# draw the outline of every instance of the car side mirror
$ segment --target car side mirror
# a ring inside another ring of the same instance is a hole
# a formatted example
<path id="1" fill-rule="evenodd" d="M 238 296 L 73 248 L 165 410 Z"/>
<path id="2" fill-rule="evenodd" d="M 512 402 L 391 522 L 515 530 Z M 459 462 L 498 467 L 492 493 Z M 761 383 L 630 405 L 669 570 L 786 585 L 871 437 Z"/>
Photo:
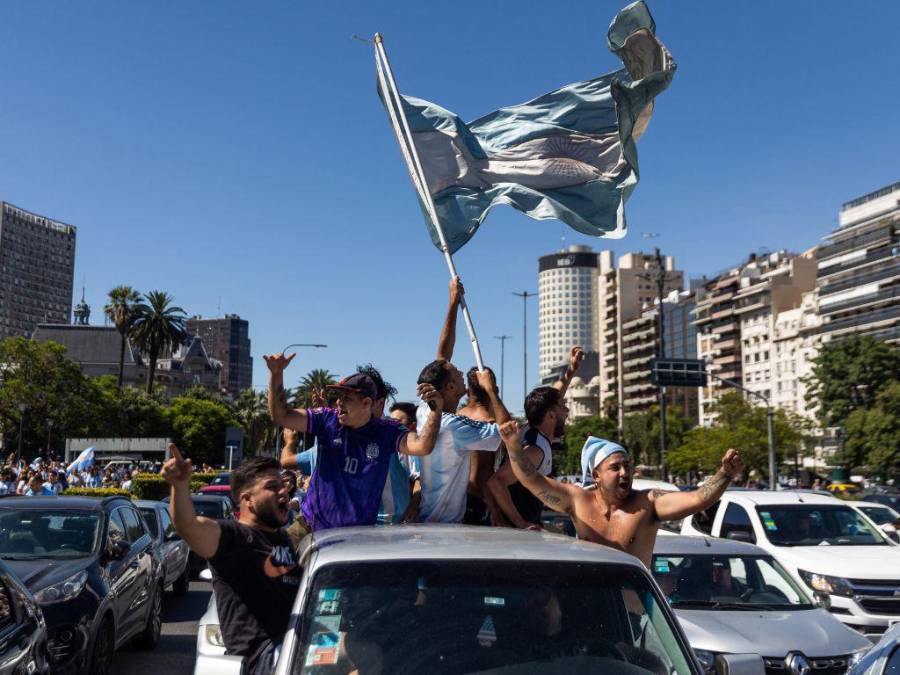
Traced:
<path id="1" fill-rule="evenodd" d="M 131 546 L 128 542 L 122 539 L 118 539 L 111 542 L 109 548 L 109 557 L 113 560 L 121 560 L 125 558 L 130 550 Z"/>
<path id="2" fill-rule="evenodd" d="M 753 536 L 749 532 L 741 530 L 732 530 L 726 535 L 726 539 L 733 540 L 741 542 L 750 543 L 754 543 Z"/>
<path id="3" fill-rule="evenodd" d="M 716 675 L 765 675 L 765 669 L 762 657 L 758 654 L 717 654 L 715 660 L 715 671 Z"/>

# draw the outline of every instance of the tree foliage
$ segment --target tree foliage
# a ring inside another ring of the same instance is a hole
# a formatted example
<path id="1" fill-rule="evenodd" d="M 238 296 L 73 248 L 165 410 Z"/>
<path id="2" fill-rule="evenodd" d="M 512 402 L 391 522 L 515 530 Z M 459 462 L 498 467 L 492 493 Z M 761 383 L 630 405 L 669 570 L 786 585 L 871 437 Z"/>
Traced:
<path id="1" fill-rule="evenodd" d="M 622 433 L 624 445 L 638 464 L 655 465 L 659 464 L 660 434 L 660 415 L 658 406 L 652 406 L 648 411 L 641 413 L 635 413 L 624 417 Z M 669 449 L 680 446 L 686 433 L 691 426 L 691 422 L 683 414 L 679 409 L 666 408 L 666 447 Z"/>
<path id="2" fill-rule="evenodd" d="M 226 427 L 236 425 L 232 412 L 225 404 L 215 401 L 184 397 L 178 397 L 171 400 L 170 405 L 165 408 L 165 415 L 172 431 L 173 440 L 191 457 L 196 465 L 205 462 L 221 464 L 226 440 Z"/>
<path id="3" fill-rule="evenodd" d="M 140 295 L 132 286 L 120 285 L 109 291 L 107 303 L 104 307 L 104 314 L 115 326 L 120 335 L 120 348 L 119 367 L 117 384 L 120 390 L 123 386 L 124 376 L 124 359 L 126 342 L 133 325 L 135 317 L 135 308 L 140 300 Z"/>
<path id="4" fill-rule="evenodd" d="M 268 411 L 267 392 L 258 392 L 251 390 L 245 390 L 235 398 L 231 406 L 231 411 L 236 423 L 241 427 L 245 435 L 245 451 L 250 454 L 255 454 L 264 449 L 275 445 L 275 429 Z"/>
<path id="5" fill-rule="evenodd" d="M 147 353 L 149 360 L 149 369 L 147 385 L 147 393 L 152 394 L 158 358 L 165 349 L 172 349 L 183 343 L 187 337 L 186 314 L 181 307 L 173 306 L 174 298 L 167 293 L 160 291 L 151 291 L 144 296 L 144 301 L 134 307 L 134 317 L 130 331 L 131 336 L 142 351 Z"/>
<path id="6" fill-rule="evenodd" d="M 881 388 L 871 408 L 854 410 L 848 417 L 846 423 L 846 439 L 842 454 L 836 458 L 844 467 L 853 468 L 867 465 L 872 473 L 886 479 L 900 474 L 900 381 L 894 381 Z"/>
<path id="7" fill-rule="evenodd" d="M 617 438 L 617 427 L 615 419 L 599 416 L 594 416 L 579 419 L 568 425 L 565 434 L 564 450 L 562 454 L 553 458 L 554 468 L 557 474 L 581 474 L 581 451 L 585 441 L 589 435 L 612 440 Z"/>

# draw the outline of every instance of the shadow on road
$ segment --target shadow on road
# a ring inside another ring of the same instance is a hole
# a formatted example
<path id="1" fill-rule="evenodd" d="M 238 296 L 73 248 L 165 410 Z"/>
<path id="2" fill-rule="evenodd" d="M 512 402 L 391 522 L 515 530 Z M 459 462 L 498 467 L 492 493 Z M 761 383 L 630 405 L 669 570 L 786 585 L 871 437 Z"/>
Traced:
<path id="1" fill-rule="evenodd" d="M 205 589 L 193 589 L 199 582 L 191 584 L 192 588 L 185 596 L 177 597 L 168 591 L 165 595 L 163 601 L 163 623 L 170 623 L 190 621 L 197 622 L 206 610 L 211 592 L 211 584 L 204 583 Z"/>

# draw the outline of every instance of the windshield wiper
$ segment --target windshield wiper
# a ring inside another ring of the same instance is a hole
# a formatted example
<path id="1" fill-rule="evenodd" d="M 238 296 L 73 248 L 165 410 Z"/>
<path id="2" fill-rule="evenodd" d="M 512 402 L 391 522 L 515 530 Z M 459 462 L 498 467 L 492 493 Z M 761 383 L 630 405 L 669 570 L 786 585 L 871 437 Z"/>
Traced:
<path id="1" fill-rule="evenodd" d="M 38 558 L 35 556 L 24 555 L 6 554 L 0 554 L 0 559 L 5 560 L 16 560 L 20 561 L 27 560 L 35 560 Z"/>

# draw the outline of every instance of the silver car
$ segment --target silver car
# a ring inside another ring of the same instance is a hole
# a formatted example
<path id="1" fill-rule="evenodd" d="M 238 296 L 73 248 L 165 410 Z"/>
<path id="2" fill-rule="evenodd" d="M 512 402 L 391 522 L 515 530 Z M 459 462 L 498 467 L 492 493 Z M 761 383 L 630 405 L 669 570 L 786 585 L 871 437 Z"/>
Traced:
<path id="1" fill-rule="evenodd" d="M 879 641 L 860 662 L 855 665 L 848 675 L 900 675 L 900 623 L 896 623 L 884 634 Z"/>
<path id="2" fill-rule="evenodd" d="M 654 551 L 652 570 L 657 582 L 670 602 L 695 653 L 707 671 L 711 671 L 718 654 L 756 652 L 763 657 L 768 673 L 782 672 L 786 675 L 813 672 L 825 675 L 839 675 L 858 662 L 871 646 L 871 642 L 836 619 L 791 578 L 776 560 L 763 549 L 747 543 L 703 537 L 670 536 L 658 538 Z"/>

